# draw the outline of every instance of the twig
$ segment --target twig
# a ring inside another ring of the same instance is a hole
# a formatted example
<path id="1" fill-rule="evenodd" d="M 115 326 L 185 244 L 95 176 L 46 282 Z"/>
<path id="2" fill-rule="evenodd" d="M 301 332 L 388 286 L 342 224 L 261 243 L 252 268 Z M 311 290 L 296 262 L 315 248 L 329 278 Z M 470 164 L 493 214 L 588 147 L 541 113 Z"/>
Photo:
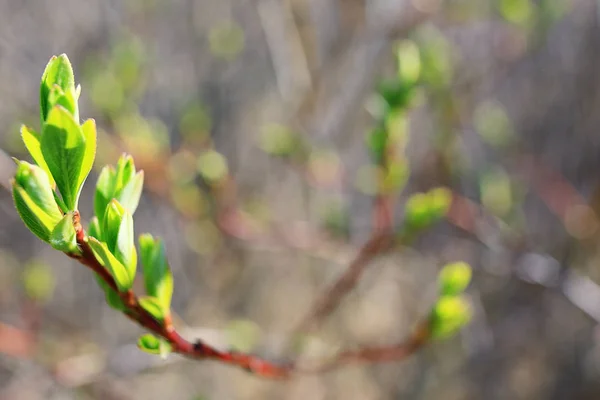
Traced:
<path id="1" fill-rule="evenodd" d="M 140 304 L 137 297 L 133 291 L 119 292 L 115 281 L 108 271 L 96 258 L 90 246 L 85 232 L 81 224 L 79 215 L 76 211 L 73 220 L 76 231 L 77 242 L 81 250 L 81 255 L 69 255 L 91 269 L 113 290 L 118 293 L 126 308 L 125 314 L 130 319 L 169 342 L 172 347 L 172 351 L 190 358 L 199 359 L 212 359 L 241 367 L 259 376 L 270 378 L 288 378 L 293 369 L 292 365 L 279 365 L 255 356 L 234 352 L 220 351 L 206 344 L 199 340 L 193 343 L 188 341 L 181 336 L 174 327 L 170 318 L 160 321 L 155 320 Z"/>

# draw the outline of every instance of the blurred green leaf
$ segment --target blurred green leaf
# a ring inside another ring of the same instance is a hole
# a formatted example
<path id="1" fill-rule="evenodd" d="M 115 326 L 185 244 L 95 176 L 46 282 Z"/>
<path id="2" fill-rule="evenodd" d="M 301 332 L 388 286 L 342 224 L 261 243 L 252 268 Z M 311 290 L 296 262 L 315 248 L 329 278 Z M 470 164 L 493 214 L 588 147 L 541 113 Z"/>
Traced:
<path id="1" fill-rule="evenodd" d="M 480 185 L 481 201 L 484 207 L 497 216 L 504 217 L 511 211 L 513 204 L 513 191 L 510 177 L 502 168 L 497 168 L 491 171 L 483 173 L 480 178 Z"/>
<path id="2" fill-rule="evenodd" d="M 469 323 L 472 317 L 472 309 L 470 303 L 462 296 L 443 296 L 437 302 L 431 314 L 430 321 L 430 330 L 433 339 L 442 339 L 450 337 L 460 330 L 464 326 Z"/>
<path id="3" fill-rule="evenodd" d="M 533 15 L 534 7 L 530 0 L 499 0 L 499 10 L 502 16 L 508 21 L 519 25 L 523 25 L 529 22 Z"/>
<path id="4" fill-rule="evenodd" d="M 210 30 L 209 37 L 210 49 L 212 54 L 218 57 L 229 60 L 234 58 L 243 50 L 245 41 L 244 32 L 234 21 L 226 21 L 221 23 Z"/>
<path id="5" fill-rule="evenodd" d="M 99 286 L 101 287 L 105 294 L 105 299 L 108 305 L 112 308 L 118 311 L 122 311 L 126 310 L 126 307 L 118 293 L 113 290 L 104 280 L 97 275 L 94 276 Z"/>
<path id="6" fill-rule="evenodd" d="M 503 147 L 509 144 L 513 140 L 514 136 L 513 128 L 511 122 L 502 105 L 494 101 L 485 101 L 478 105 L 474 112 L 473 122 L 478 132 L 485 141 L 493 146 Z"/>
<path id="7" fill-rule="evenodd" d="M 408 40 L 404 40 L 399 43 L 396 56 L 398 61 L 398 75 L 401 81 L 409 83 L 416 83 L 420 76 L 421 62 L 418 46 L 412 41 Z"/>
<path id="8" fill-rule="evenodd" d="M 52 295 L 55 288 L 55 279 L 51 270 L 47 264 L 39 261 L 33 261 L 28 263 L 23 270 L 22 277 L 23 285 L 25 292 L 28 297 L 37 301 L 44 302 L 48 300 Z"/>
<path id="9" fill-rule="evenodd" d="M 100 223 L 97 217 L 95 216 L 90 219 L 89 224 L 87 235 L 97 238 L 98 240 L 102 240 L 101 228 Z"/>
<path id="10" fill-rule="evenodd" d="M 461 294 L 467 287 L 471 281 L 472 271 L 470 265 L 464 262 L 454 262 L 444 266 L 439 275 L 439 279 L 440 292 L 442 296 L 455 296 Z"/>
<path id="11" fill-rule="evenodd" d="M 286 126 L 278 124 L 268 124 L 262 127 L 259 143 L 260 148 L 267 153 L 277 156 L 289 156 L 297 149 L 298 139 L 292 130 Z"/>
<path id="12" fill-rule="evenodd" d="M 199 172 L 204 179 L 210 183 L 217 183 L 226 177 L 228 173 L 228 168 L 227 161 L 223 155 L 213 150 L 210 150 L 203 153 L 199 156 L 197 166 Z"/>
<path id="13" fill-rule="evenodd" d="M 143 296 L 139 298 L 139 302 L 140 306 L 150 314 L 157 321 L 162 323 L 164 320 L 166 315 L 168 315 L 168 310 L 165 310 L 160 300 L 154 297 L 150 296 Z"/>
<path id="14" fill-rule="evenodd" d="M 152 354 L 160 354 L 164 358 L 170 353 L 171 349 L 171 345 L 166 341 L 151 334 L 143 334 L 138 340 L 137 344 L 140 349 L 145 352 Z"/>
<path id="15" fill-rule="evenodd" d="M 231 349 L 237 351 L 247 353 L 253 350 L 259 342 L 261 331 L 257 324 L 248 320 L 236 320 L 229 323 L 226 329 L 226 334 L 228 339 L 228 343 Z"/>

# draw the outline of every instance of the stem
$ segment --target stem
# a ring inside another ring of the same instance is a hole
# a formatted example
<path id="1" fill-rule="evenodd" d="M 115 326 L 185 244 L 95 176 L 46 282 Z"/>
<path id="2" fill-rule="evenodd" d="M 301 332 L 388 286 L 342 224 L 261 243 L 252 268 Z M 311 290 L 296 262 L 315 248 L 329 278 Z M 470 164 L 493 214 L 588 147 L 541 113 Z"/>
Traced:
<path id="1" fill-rule="evenodd" d="M 116 282 L 109 272 L 96 258 L 90 246 L 86 234 L 81 224 L 79 212 L 75 211 L 73 218 L 73 222 L 76 232 L 76 239 L 82 254 L 69 254 L 70 257 L 75 259 L 95 272 L 113 290 L 119 294 L 126 308 L 124 314 L 132 320 L 148 330 L 168 341 L 172 347 L 172 351 L 190 358 L 199 359 L 210 359 L 217 360 L 243 368 L 259 376 L 270 378 L 288 378 L 292 372 L 293 366 L 289 365 L 279 365 L 252 355 L 241 354 L 234 352 L 222 352 L 206 344 L 199 340 L 194 343 L 188 341 L 177 332 L 172 323 L 171 318 L 167 317 L 164 321 L 157 321 L 146 310 L 142 308 L 135 293 L 131 290 L 124 292 L 119 292 Z"/>

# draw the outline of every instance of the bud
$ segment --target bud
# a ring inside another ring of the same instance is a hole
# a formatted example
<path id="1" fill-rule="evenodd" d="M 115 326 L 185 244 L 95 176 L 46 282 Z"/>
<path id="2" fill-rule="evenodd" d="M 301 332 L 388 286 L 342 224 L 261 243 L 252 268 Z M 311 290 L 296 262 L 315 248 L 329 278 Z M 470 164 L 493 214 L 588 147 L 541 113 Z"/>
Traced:
<path id="1" fill-rule="evenodd" d="M 108 206 L 105 215 L 102 228 L 102 236 L 108 249 L 125 268 L 132 280 L 135 275 L 137 262 L 137 254 L 134 242 L 133 220 L 131 214 L 114 198 Z"/>
<path id="2" fill-rule="evenodd" d="M 26 225 L 34 234 L 44 241 L 48 242 L 52 231 L 63 217 L 63 215 L 55 199 L 47 173 L 39 167 L 23 161 L 17 161 L 17 170 L 12 183 L 15 205 L 19 214 Z"/>
<path id="3" fill-rule="evenodd" d="M 448 264 L 440 271 L 439 278 L 440 291 L 443 296 L 455 296 L 461 294 L 469 284 L 471 279 L 472 273 L 471 268 L 466 262 L 456 262 L 454 263 Z"/>
<path id="4" fill-rule="evenodd" d="M 430 329 L 432 337 L 436 339 L 446 338 L 452 336 L 471 320 L 472 314 L 471 304 L 462 296 L 444 296 L 439 299 L 430 316 Z"/>

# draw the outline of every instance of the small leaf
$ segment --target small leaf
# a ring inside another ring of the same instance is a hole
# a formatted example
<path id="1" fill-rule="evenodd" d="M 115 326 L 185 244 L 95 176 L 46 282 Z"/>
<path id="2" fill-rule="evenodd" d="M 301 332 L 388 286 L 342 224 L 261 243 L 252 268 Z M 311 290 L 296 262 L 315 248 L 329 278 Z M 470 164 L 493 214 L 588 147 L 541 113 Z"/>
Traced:
<path id="1" fill-rule="evenodd" d="M 198 170 L 202 177 L 209 183 L 217 183 L 226 177 L 228 173 L 228 168 L 227 161 L 223 155 L 213 150 L 209 150 L 200 155 L 198 159 Z"/>
<path id="2" fill-rule="evenodd" d="M 21 136 L 24 143 L 26 147 L 33 159 L 35 163 L 47 172 L 50 182 L 52 188 L 55 188 L 55 183 L 52 177 L 49 169 L 43 157 L 41 150 L 40 136 L 38 133 L 24 125 L 21 125 Z"/>
<path id="3" fill-rule="evenodd" d="M 125 185 L 118 196 L 119 200 L 123 206 L 132 216 L 135 212 L 139 203 L 143 187 L 144 179 L 144 172 L 140 171 Z"/>
<path id="4" fill-rule="evenodd" d="M 149 234 L 145 234 L 139 236 L 140 250 L 146 293 L 151 296 L 156 297 L 160 302 L 164 310 L 168 311 L 170 307 L 173 290 L 173 278 L 166 255 L 164 244 L 161 239 L 155 239 Z"/>
<path id="5" fill-rule="evenodd" d="M 82 254 L 77 244 L 76 233 L 73 223 L 73 213 L 69 213 L 64 216 L 51 233 L 49 243 L 54 248 L 65 253 L 74 254 Z"/>
<path id="6" fill-rule="evenodd" d="M 62 54 L 59 56 L 53 56 L 48 63 L 41 78 L 40 93 L 40 99 L 41 117 L 42 127 L 52 107 L 48 101 L 51 89 L 56 83 L 64 92 L 73 91 L 76 93 L 74 85 L 74 73 L 70 62 L 66 54 Z"/>
<path id="7" fill-rule="evenodd" d="M 439 274 L 439 281 L 440 291 L 443 296 L 455 296 L 461 294 L 467 287 L 471 281 L 472 271 L 470 266 L 464 262 L 457 262 L 451 263 L 443 267 Z"/>
<path id="8" fill-rule="evenodd" d="M 115 281 L 120 292 L 124 292 L 132 288 L 133 282 L 134 281 L 123 264 L 115 258 L 115 257 L 108 249 L 105 243 L 99 241 L 93 237 L 89 237 L 89 244 L 98 260 L 104 267 L 108 269 Z"/>
<path id="9" fill-rule="evenodd" d="M 13 193 L 13 197 L 17 211 L 27 227 L 37 236 L 44 241 L 48 242 L 51 232 L 61 219 L 62 215 L 54 198 L 52 189 L 51 189 L 47 173 L 37 166 L 19 160 L 15 177 L 12 181 Z"/>
<path id="10" fill-rule="evenodd" d="M 85 142 L 85 149 L 79 176 L 78 181 L 78 186 L 82 187 L 88 176 L 92 168 L 94 162 L 96 151 L 96 144 L 97 136 L 95 120 L 89 119 L 82 124 L 81 128 Z"/>
<path id="11" fill-rule="evenodd" d="M 88 235 L 96 238 L 100 240 L 102 240 L 100 224 L 98 218 L 95 216 L 90 219 L 90 220 L 88 228 Z"/>
<path id="12" fill-rule="evenodd" d="M 164 320 L 166 315 L 168 315 L 168 311 L 165 311 L 161 303 L 157 298 L 150 296 L 143 296 L 139 298 L 140 306 L 150 314 L 157 321 L 162 323 Z"/>
<path id="13" fill-rule="evenodd" d="M 151 334 L 144 334 L 139 338 L 137 343 L 138 347 L 141 350 L 147 353 L 154 354 L 160 354 L 164 359 L 171 352 L 172 346 L 166 341 Z"/>
<path id="14" fill-rule="evenodd" d="M 48 105 L 49 109 L 57 105 L 64 107 L 74 118 L 78 122 L 78 114 L 77 103 L 75 99 L 75 95 L 74 91 L 69 91 L 65 92 L 57 85 L 53 85 L 50 91 L 48 99 Z"/>
<path id="15" fill-rule="evenodd" d="M 57 106 L 50 111 L 43 129 L 41 140 L 41 148 L 43 156 L 54 179 L 62 197 L 69 211 L 76 210 L 81 187 L 80 182 L 83 161 L 86 151 L 86 144 L 81 128 L 65 108 Z"/>
<path id="16" fill-rule="evenodd" d="M 17 185 L 23 188 L 34 203 L 46 214 L 54 220 L 61 219 L 62 214 L 54 197 L 54 193 L 51 187 L 47 173 L 37 166 L 23 161 L 17 161 L 17 170 L 15 174 L 15 180 Z"/>
<path id="17" fill-rule="evenodd" d="M 29 230 L 42 240 L 48 243 L 51 230 L 53 227 L 44 216 L 43 212 L 33 203 L 23 188 L 16 186 L 13 182 L 13 199 L 17 210 L 21 218 Z"/>
<path id="18" fill-rule="evenodd" d="M 440 187 L 433 189 L 428 192 L 430 212 L 433 219 L 437 219 L 443 217 L 448 211 L 452 202 L 452 195 L 451 191 L 445 188 Z"/>
<path id="19" fill-rule="evenodd" d="M 99 285 L 105 293 L 105 298 L 108 305 L 112 308 L 118 311 L 122 311 L 126 309 L 126 307 L 118 293 L 111 288 L 104 280 L 97 275 L 95 275 L 96 280 Z"/>
<path id="20" fill-rule="evenodd" d="M 114 196 L 116 189 L 116 172 L 113 166 L 104 166 L 102 169 L 97 181 L 94 200 L 94 210 L 95 214 L 100 221 L 104 221 L 104 216 L 109 202 L 116 196 Z"/>
<path id="21" fill-rule="evenodd" d="M 32 261 L 27 264 L 24 269 L 22 274 L 23 286 L 26 294 L 29 298 L 39 302 L 44 302 L 50 299 L 55 288 L 55 279 L 52 271 L 47 264 L 39 261 Z"/>
<path id="22" fill-rule="evenodd" d="M 124 209 L 116 199 L 113 199 L 107 208 L 102 228 L 103 238 L 106 243 L 109 250 L 126 268 L 133 281 L 135 276 L 137 261 L 137 254 L 134 243 L 133 220 L 131 214 Z"/>
<path id="23" fill-rule="evenodd" d="M 468 301 L 462 296 L 444 296 L 439 299 L 432 312 L 430 318 L 430 329 L 432 337 L 436 339 L 441 339 L 449 337 L 453 335 L 471 320 L 472 316 L 472 310 Z"/>

